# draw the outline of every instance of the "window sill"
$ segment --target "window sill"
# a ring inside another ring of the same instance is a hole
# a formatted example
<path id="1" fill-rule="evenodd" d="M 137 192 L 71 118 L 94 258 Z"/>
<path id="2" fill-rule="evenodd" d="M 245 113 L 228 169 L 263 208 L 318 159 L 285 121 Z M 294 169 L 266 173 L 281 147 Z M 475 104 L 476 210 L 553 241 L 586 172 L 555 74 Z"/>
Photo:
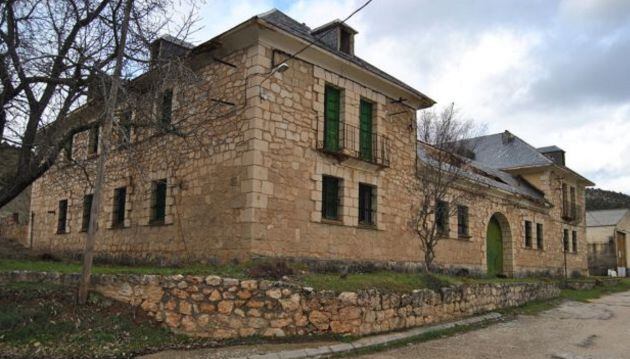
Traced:
<path id="1" fill-rule="evenodd" d="M 457 237 L 458 240 L 469 241 L 472 239 L 472 236 L 467 234 L 465 235 L 461 234 L 460 233 Z"/>
<path id="2" fill-rule="evenodd" d="M 129 226 L 119 225 L 113 225 L 113 226 L 108 229 L 114 230 L 117 230 L 129 228 Z"/>
<path id="3" fill-rule="evenodd" d="M 326 224 L 338 225 L 342 226 L 344 225 L 342 220 L 338 219 L 332 219 L 322 218 L 321 221 L 321 223 Z"/>
<path id="4" fill-rule="evenodd" d="M 148 224 L 148 226 L 155 227 L 159 227 L 169 225 L 163 220 L 153 220 L 155 221 L 150 221 Z"/>
<path id="5" fill-rule="evenodd" d="M 374 230 L 378 230 L 377 226 L 376 224 L 360 223 L 359 223 L 357 227 L 361 229 Z"/>
<path id="6" fill-rule="evenodd" d="M 68 234 L 71 232 L 67 231 L 56 231 L 55 233 L 58 235 Z"/>

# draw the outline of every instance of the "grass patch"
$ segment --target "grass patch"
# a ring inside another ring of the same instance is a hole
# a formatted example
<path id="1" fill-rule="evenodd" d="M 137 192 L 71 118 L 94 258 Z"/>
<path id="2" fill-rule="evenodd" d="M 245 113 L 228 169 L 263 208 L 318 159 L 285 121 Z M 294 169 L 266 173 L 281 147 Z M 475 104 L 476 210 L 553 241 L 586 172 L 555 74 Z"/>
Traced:
<path id="1" fill-rule="evenodd" d="M 203 275 L 213 274 L 227 277 L 246 278 L 246 267 L 242 265 L 231 264 L 221 265 L 210 265 L 194 264 L 178 267 L 138 266 L 102 265 L 96 264 L 93 268 L 93 273 L 102 274 L 147 274 L 170 275 L 180 274 Z M 81 263 L 27 260 L 0 259 L 0 271 L 26 270 L 31 271 L 50 272 L 73 273 L 79 273 L 81 270 Z"/>
<path id="2" fill-rule="evenodd" d="M 599 298 L 604 295 L 616 293 L 630 290 L 630 279 L 626 278 L 621 278 L 620 284 L 612 286 L 596 286 L 589 290 L 583 290 L 563 289 L 561 293 L 561 298 L 577 301 L 583 302 L 587 302 L 590 300 Z"/>
<path id="3" fill-rule="evenodd" d="M 436 289 L 442 286 L 447 286 L 453 284 L 452 282 L 447 282 L 444 277 L 438 277 L 420 273 L 402 273 L 386 271 L 380 271 L 371 273 L 350 273 L 344 279 L 339 274 L 319 273 L 311 273 L 300 276 L 300 281 L 306 285 L 317 289 L 330 290 L 337 292 L 364 290 L 376 288 L 383 291 L 390 292 L 409 292 L 415 289 L 430 288 Z"/>

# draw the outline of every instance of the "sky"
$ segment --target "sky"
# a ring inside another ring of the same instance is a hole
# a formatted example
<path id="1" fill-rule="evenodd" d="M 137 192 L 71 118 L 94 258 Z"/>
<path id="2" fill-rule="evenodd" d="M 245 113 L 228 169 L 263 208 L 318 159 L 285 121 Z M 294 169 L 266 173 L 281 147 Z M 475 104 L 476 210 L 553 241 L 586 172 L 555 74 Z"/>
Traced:
<path id="1" fill-rule="evenodd" d="M 411 85 L 438 102 L 438 107 L 454 102 L 462 117 L 487 126 L 488 133 L 510 131 L 536 147 L 556 145 L 566 150 L 567 165 L 594 182 L 601 188 L 630 193 L 630 0 L 374 0 L 347 23 L 359 32 L 355 39 L 355 54 Z M 343 19 L 363 4 L 366 0 L 265 0 L 221 1 L 207 0 L 199 9 L 202 29 L 194 34 L 194 43 L 206 40 L 259 13 L 276 8 L 313 28 L 337 18 Z"/>

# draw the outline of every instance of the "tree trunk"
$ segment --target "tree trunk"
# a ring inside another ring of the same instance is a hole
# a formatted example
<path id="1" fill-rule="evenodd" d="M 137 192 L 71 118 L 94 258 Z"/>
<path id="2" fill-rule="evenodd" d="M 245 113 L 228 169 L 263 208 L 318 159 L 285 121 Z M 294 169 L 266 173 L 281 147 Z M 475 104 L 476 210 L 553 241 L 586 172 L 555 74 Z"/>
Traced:
<path id="1" fill-rule="evenodd" d="M 118 104 L 118 94 L 123 63 L 123 57 L 126 44 L 128 27 L 129 27 L 130 15 L 134 0 L 126 0 L 124 17 L 121 29 L 121 34 L 114 72 L 111 81 L 111 86 L 108 98 L 104 108 L 100 148 L 100 153 L 98 158 L 97 169 L 90 213 L 90 218 L 83 258 L 82 274 L 78 294 L 78 304 L 84 304 L 87 302 L 89 287 L 91 276 L 94 253 L 94 247 L 95 237 L 100 210 L 103 190 L 105 179 L 106 162 L 109 155 L 111 144 L 111 138 L 115 112 Z"/>
<path id="2" fill-rule="evenodd" d="M 6 115 L 5 110 L 4 108 L 0 108 L 0 144 L 4 138 L 3 136 L 6 123 Z"/>

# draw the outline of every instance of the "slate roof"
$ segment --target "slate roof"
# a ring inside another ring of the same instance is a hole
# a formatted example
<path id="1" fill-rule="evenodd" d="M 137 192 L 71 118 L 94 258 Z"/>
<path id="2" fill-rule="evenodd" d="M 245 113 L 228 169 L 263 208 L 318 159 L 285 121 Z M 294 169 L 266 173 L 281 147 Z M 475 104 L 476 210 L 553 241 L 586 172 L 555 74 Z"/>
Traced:
<path id="1" fill-rule="evenodd" d="M 474 182 L 502 190 L 512 193 L 525 196 L 537 201 L 544 201 L 544 194 L 519 176 L 515 176 L 503 171 L 487 166 L 482 163 L 472 160 L 470 160 L 465 163 L 472 168 L 460 172 L 459 174 Z M 425 143 L 419 142 L 417 151 L 419 160 L 430 163 L 432 162 L 424 149 Z"/>
<path id="2" fill-rule="evenodd" d="M 588 227 L 603 226 L 614 226 L 618 224 L 621 219 L 622 219 L 630 209 L 624 208 L 620 209 L 603 210 L 593 211 L 586 211 L 586 224 Z"/>
<path id="3" fill-rule="evenodd" d="M 269 11 L 256 16 L 263 20 L 308 42 L 314 42 L 314 46 L 327 50 L 335 55 L 353 63 L 364 69 L 373 73 L 423 98 L 432 103 L 435 103 L 435 101 L 411 86 L 392 76 L 357 56 L 343 52 L 328 46 L 323 42 L 317 40 L 317 37 L 312 35 L 312 29 L 306 25 L 295 20 L 277 9 L 273 9 Z M 328 24 L 322 26 L 330 25 Z"/>
<path id="4" fill-rule="evenodd" d="M 505 169 L 520 167 L 552 165 L 553 161 L 546 157 L 538 150 L 518 137 L 506 131 L 507 132 L 488 135 L 465 140 L 469 148 L 474 152 L 476 161 L 492 168 Z M 504 143 L 503 138 L 504 134 L 511 136 L 511 141 Z"/>

